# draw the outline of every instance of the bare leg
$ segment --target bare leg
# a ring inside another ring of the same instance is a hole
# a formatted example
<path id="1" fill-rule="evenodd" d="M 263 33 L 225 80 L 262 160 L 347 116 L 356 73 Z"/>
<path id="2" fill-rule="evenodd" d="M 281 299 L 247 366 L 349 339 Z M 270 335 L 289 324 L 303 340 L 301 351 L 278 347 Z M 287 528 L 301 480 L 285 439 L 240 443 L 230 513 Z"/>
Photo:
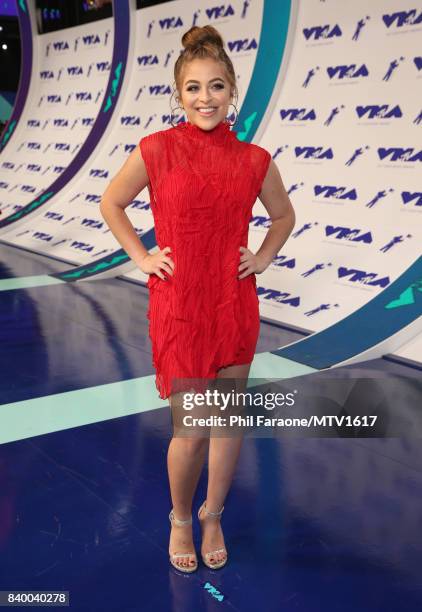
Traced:
<path id="1" fill-rule="evenodd" d="M 208 483 L 206 508 L 212 512 L 219 512 L 223 506 L 226 496 L 230 487 L 240 452 L 243 439 L 240 435 L 236 437 L 210 437 L 208 465 Z M 224 547 L 224 539 L 220 520 L 201 512 L 202 544 L 201 549 L 203 553 Z M 244 378 L 245 382 L 237 386 L 237 391 L 245 391 L 251 363 L 246 365 L 232 366 L 219 370 L 217 378 Z M 227 556 L 224 552 L 220 552 L 209 558 L 211 563 L 221 560 Z"/>
<path id="2" fill-rule="evenodd" d="M 174 514 L 177 519 L 184 520 L 190 517 L 192 509 L 192 501 L 203 466 L 208 446 L 208 438 L 184 438 L 173 437 L 169 445 L 167 461 L 170 489 Z M 172 553 L 185 553 L 194 551 L 191 525 L 183 526 L 173 525 L 171 531 L 169 550 Z M 177 565 L 186 566 L 194 566 L 194 555 L 176 560 Z M 175 394 L 170 397 L 170 404 L 173 411 L 181 399 L 181 394 Z"/>

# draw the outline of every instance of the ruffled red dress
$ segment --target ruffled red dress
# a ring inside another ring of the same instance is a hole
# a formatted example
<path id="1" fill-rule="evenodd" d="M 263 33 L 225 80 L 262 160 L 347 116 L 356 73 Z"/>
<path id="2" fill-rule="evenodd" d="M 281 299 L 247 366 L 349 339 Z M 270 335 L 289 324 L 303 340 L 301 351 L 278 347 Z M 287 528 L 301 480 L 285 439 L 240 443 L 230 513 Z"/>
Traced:
<path id="1" fill-rule="evenodd" d="M 183 389 L 182 379 L 214 379 L 219 368 L 250 363 L 253 358 L 259 333 L 259 307 L 255 273 L 239 280 L 240 246 L 248 246 L 248 231 L 252 208 L 261 189 L 271 158 L 269 152 L 256 144 L 241 142 L 225 120 L 211 130 L 204 130 L 189 122 L 145 136 L 138 142 L 149 178 L 148 188 L 158 248 L 172 247 L 169 255 L 176 265 L 172 276 L 165 274 L 166 280 L 150 273 L 147 285 L 149 289 L 149 334 L 152 345 L 152 359 L 156 372 L 156 386 L 161 398 L 166 399 L 173 393 Z"/>

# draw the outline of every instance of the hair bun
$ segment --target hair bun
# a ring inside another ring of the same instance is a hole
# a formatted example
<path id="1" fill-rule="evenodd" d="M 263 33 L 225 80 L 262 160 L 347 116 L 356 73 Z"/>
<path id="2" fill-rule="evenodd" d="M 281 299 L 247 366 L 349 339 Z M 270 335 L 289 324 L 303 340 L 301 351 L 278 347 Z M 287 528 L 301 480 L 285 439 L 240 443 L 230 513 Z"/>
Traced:
<path id="1" fill-rule="evenodd" d="M 194 26 L 189 29 L 183 36 L 181 41 L 184 48 L 191 50 L 207 43 L 223 48 L 224 48 L 224 42 L 218 31 L 213 26 L 207 25 L 202 27 Z"/>

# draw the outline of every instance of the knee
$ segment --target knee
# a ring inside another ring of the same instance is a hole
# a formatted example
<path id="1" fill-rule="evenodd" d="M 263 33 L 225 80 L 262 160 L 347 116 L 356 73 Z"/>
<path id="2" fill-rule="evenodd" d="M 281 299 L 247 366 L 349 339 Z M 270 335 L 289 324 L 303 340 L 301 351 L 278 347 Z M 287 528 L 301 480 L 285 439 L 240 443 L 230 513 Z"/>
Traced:
<path id="1" fill-rule="evenodd" d="M 181 438 L 173 438 L 178 440 L 178 444 L 182 445 L 184 455 L 194 457 L 200 454 L 206 450 L 208 444 L 209 438 L 193 437 L 188 437 L 184 438 L 180 437 Z"/>

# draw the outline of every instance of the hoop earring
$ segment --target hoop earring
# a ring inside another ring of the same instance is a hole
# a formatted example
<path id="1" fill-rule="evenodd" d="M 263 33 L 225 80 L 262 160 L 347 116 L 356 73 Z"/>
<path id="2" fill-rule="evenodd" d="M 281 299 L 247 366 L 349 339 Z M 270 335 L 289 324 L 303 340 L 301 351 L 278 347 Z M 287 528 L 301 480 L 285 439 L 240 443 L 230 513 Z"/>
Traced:
<path id="1" fill-rule="evenodd" d="M 231 124 L 228 120 L 227 122 L 231 127 L 235 125 L 237 121 L 239 114 L 239 113 L 236 106 L 235 107 L 234 103 L 230 103 L 229 106 L 232 105 L 233 105 L 234 109 L 236 110 L 237 114 L 235 121 L 232 123 Z"/>
<path id="2" fill-rule="evenodd" d="M 171 117 L 170 121 L 172 126 L 175 127 L 176 127 L 173 123 L 173 112 L 177 110 L 179 108 L 183 110 L 184 112 L 184 108 L 179 105 L 174 108 L 176 109 L 172 109 L 171 107 Z"/>
<path id="3" fill-rule="evenodd" d="M 171 118 L 170 120 L 172 127 L 176 127 L 173 123 L 173 112 L 177 110 L 178 107 L 184 111 L 184 108 L 179 105 L 174 108 L 176 109 L 172 109 L 171 106 L 171 99 L 175 93 L 177 93 L 174 89 L 173 91 L 170 98 L 170 104 Z M 176 101 L 178 101 L 178 98 L 176 98 Z"/>

